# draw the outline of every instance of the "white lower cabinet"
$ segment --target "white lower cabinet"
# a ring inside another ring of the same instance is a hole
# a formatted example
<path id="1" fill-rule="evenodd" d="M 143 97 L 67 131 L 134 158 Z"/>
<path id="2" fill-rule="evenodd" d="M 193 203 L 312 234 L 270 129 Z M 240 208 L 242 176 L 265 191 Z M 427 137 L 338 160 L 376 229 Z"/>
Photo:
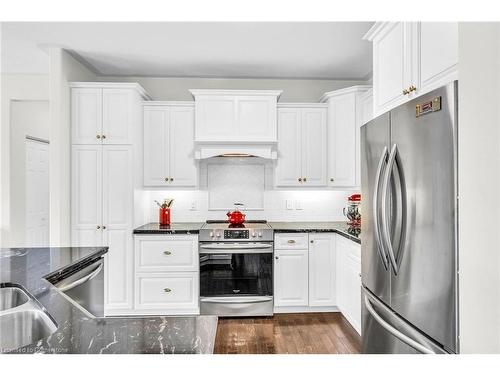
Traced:
<path id="1" fill-rule="evenodd" d="M 149 315 L 188 315 L 199 314 L 199 273 L 198 240 L 196 235 L 136 235 L 134 246 L 134 279 L 135 283 L 134 294 L 134 313 Z"/>
<path id="2" fill-rule="evenodd" d="M 337 273 L 338 307 L 344 316 L 351 324 L 355 328 L 357 332 L 361 334 L 361 268 L 360 245 L 350 240 L 338 235 L 336 240 L 337 256 Z"/>
<path id="3" fill-rule="evenodd" d="M 336 265 L 335 242 L 335 234 L 309 234 L 309 306 L 336 306 L 336 279 L 335 275 Z"/>
<path id="4" fill-rule="evenodd" d="M 275 250 L 274 271 L 274 305 L 279 307 L 290 306 L 308 306 L 308 249 L 293 249 L 291 250 Z"/>

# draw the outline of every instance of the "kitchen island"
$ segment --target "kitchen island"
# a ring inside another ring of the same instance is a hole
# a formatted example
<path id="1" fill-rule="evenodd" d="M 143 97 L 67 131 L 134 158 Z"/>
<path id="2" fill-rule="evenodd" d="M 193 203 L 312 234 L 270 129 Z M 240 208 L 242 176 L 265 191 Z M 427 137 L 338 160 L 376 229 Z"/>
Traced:
<path id="1" fill-rule="evenodd" d="M 85 248 L 79 247 L 64 247 L 60 248 L 12 248 L 0 249 L 0 286 L 19 286 L 37 300 L 57 325 L 57 330 L 47 337 L 33 344 L 19 348 L 13 353 L 67 353 L 71 354 L 88 353 L 96 354 L 117 353 L 131 354 L 150 353 L 172 353 L 200 354 L 213 352 L 217 323 L 217 318 L 213 316 L 198 316 L 176 317 L 171 316 L 153 317 L 115 317 L 96 318 L 89 316 L 80 308 L 64 296 L 50 283 L 44 278 L 48 275 L 54 276 L 71 268 L 77 269 L 94 257 L 100 257 L 108 251 L 106 247 Z"/>

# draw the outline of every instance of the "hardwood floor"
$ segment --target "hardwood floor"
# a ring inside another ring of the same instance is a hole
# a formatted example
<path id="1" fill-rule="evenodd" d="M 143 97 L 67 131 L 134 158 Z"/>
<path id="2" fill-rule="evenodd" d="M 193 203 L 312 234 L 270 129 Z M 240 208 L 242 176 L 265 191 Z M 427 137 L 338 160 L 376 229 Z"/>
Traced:
<path id="1" fill-rule="evenodd" d="M 361 353 L 361 339 L 358 334 L 340 313 L 311 313 L 297 314 L 276 314 L 272 317 L 266 318 L 219 318 L 214 353 L 219 354 L 333 354 L 348 354 Z"/>

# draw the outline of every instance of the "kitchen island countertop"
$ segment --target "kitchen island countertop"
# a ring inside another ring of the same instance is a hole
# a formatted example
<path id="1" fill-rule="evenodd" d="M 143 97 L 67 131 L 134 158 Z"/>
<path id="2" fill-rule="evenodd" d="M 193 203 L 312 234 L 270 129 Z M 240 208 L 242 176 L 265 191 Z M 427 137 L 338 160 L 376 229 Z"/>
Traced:
<path id="1" fill-rule="evenodd" d="M 0 284 L 19 286 L 23 288 L 43 306 L 56 323 L 58 328 L 53 334 L 33 344 L 18 349 L 13 353 L 126 353 L 130 354 L 151 353 L 212 353 L 214 348 L 217 320 L 216 316 L 195 316 L 175 317 L 169 316 L 155 317 L 115 317 L 95 318 L 87 315 L 76 305 L 63 296 L 45 277 L 50 274 L 51 278 L 69 268 L 79 269 L 86 262 L 107 252 L 107 247 L 82 248 L 74 247 L 63 247 L 61 248 L 14 248 L 0 249 Z"/>
<path id="2" fill-rule="evenodd" d="M 343 221 L 334 221 L 330 222 L 269 222 L 270 226 L 273 228 L 275 233 L 300 232 L 332 232 L 337 233 L 357 243 L 361 243 L 361 232 L 360 228 L 353 228 Z"/>

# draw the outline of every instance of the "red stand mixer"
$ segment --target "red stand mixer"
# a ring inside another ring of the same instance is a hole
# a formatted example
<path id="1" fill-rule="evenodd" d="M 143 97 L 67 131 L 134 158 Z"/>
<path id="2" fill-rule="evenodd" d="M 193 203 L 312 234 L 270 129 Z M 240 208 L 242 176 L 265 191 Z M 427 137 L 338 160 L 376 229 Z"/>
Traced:
<path id="1" fill-rule="evenodd" d="M 360 208 L 361 200 L 361 194 L 354 194 L 349 196 L 347 206 L 343 210 L 344 215 L 349 219 L 348 225 L 355 227 L 361 226 L 361 212 Z"/>

